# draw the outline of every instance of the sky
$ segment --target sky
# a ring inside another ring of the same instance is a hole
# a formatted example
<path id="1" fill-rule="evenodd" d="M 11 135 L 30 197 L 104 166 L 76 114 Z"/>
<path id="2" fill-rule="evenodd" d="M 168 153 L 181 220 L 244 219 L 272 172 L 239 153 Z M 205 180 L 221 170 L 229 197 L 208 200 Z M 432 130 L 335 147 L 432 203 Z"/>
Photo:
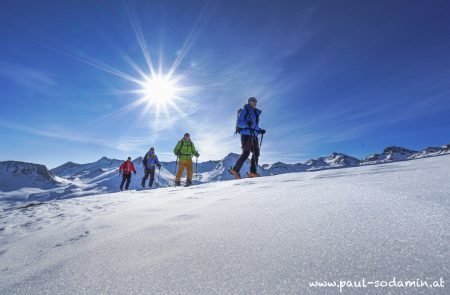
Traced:
<path id="1" fill-rule="evenodd" d="M 184 133 L 188 131 L 200 154 L 199 161 L 219 160 L 231 152 L 240 153 L 240 138 L 234 134 L 237 109 L 242 108 L 250 96 L 256 97 L 261 111 L 260 126 L 266 130 L 259 163 L 295 163 L 339 152 L 360 158 L 382 151 L 386 146 L 396 145 L 418 150 L 450 143 L 450 3 L 446 1 L 205 1 L 39 1 L 5 0 L 0 11 L 0 161 L 13 160 L 45 164 L 51 169 L 68 161 L 79 163 L 94 162 L 103 156 L 120 159 L 142 156 L 153 145 L 161 160 L 175 160 L 172 150 Z"/>

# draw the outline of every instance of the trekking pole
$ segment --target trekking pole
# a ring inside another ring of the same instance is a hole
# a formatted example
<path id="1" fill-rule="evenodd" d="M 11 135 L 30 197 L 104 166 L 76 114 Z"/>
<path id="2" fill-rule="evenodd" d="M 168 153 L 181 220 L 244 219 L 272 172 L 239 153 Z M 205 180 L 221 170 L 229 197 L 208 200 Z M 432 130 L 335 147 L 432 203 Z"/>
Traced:
<path id="1" fill-rule="evenodd" d="M 177 153 L 176 166 L 175 164 L 174 179 L 174 186 L 176 186 L 175 181 L 176 183 L 176 175 L 177 171 L 178 161 L 179 156 Z"/>
<path id="2" fill-rule="evenodd" d="M 261 150 L 261 148 L 263 140 L 264 134 L 261 134 L 260 146 L 259 146 Z"/>
<path id="3" fill-rule="evenodd" d="M 196 161 L 195 172 L 196 186 L 198 183 L 198 157 L 196 157 Z"/>
<path id="4" fill-rule="evenodd" d="M 158 187 L 160 187 L 160 183 L 159 180 L 161 167 L 159 165 L 158 169 L 157 184 Z"/>

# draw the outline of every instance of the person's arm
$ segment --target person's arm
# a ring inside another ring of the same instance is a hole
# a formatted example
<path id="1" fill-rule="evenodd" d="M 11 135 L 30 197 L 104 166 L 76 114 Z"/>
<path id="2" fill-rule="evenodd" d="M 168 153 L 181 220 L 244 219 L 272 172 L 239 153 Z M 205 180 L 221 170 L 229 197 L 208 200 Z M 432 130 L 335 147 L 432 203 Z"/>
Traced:
<path id="1" fill-rule="evenodd" d="M 195 147 L 194 143 L 192 141 L 191 145 L 192 143 L 192 154 L 197 157 L 199 157 L 199 154 Z"/>
<path id="2" fill-rule="evenodd" d="M 135 175 L 136 173 L 135 167 L 133 162 L 131 162 L 131 166 L 132 170 L 134 173 Z"/>
<path id="3" fill-rule="evenodd" d="M 125 163 L 122 163 L 119 169 L 119 173 L 121 173 L 124 168 Z"/>
<path id="4" fill-rule="evenodd" d="M 161 167 L 161 165 L 157 156 L 155 154 L 155 161 L 157 166 L 160 167 Z"/>
<path id="5" fill-rule="evenodd" d="M 144 166 L 147 166 L 147 163 L 149 154 L 147 153 L 146 153 L 143 159 L 143 162 Z"/>
<path id="6" fill-rule="evenodd" d="M 182 141 L 178 141 L 178 142 L 173 151 L 176 156 L 178 156 L 180 146 L 181 142 Z"/>

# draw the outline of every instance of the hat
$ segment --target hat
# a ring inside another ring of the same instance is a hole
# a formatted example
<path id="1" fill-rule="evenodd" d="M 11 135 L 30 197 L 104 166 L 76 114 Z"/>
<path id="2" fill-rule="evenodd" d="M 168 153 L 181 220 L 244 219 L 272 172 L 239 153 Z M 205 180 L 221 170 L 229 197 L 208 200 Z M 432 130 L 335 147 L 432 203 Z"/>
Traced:
<path id="1" fill-rule="evenodd" d="M 129 160 L 131 160 L 131 157 L 126 158 Z"/>
<path id="2" fill-rule="evenodd" d="M 186 137 L 191 135 L 189 133 L 185 133 L 184 136 Z"/>
<path id="3" fill-rule="evenodd" d="M 248 103 L 252 102 L 252 101 L 256 103 L 257 103 L 257 99 L 255 97 L 251 97 L 248 99 Z"/>
<path id="4" fill-rule="evenodd" d="M 155 150 L 154 147 L 151 147 L 150 150 L 154 151 Z"/>

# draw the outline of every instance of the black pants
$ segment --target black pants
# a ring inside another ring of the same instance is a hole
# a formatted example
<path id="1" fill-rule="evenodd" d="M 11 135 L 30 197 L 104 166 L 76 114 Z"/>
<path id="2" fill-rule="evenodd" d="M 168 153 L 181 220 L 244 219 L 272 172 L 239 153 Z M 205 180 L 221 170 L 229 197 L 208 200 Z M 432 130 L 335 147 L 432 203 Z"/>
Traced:
<path id="1" fill-rule="evenodd" d="M 123 186 L 126 180 L 125 190 L 128 190 L 130 182 L 131 182 L 131 174 L 132 173 L 128 174 L 123 173 L 122 176 L 122 181 L 120 186 L 120 190 L 123 190 Z"/>
<path id="2" fill-rule="evenodd" d="M 145 184 L 148 177 L 150 176 L 149 185 L 150 189 L 152 186 L 154 181 L 155 169 L 155 168 L 151 169 L 145 169 L 145 173 L 141 183 L 142 187 L 145 187 Z"/>
<path id="3" fill-rule="evenodd" d="M 235 171 L 239 172 L 242 167 L 244 163 L 248 158 L 250 154 L 251 152 L 252 154 L 250 172 L 253 173 L 257 173 L 257 169 L 258 161 L 260 153 L 258 138 L 257 136 L 245 135 L 241 135 L 242 153 L 240 157 L 236 163 L 233 169 Z"/>

